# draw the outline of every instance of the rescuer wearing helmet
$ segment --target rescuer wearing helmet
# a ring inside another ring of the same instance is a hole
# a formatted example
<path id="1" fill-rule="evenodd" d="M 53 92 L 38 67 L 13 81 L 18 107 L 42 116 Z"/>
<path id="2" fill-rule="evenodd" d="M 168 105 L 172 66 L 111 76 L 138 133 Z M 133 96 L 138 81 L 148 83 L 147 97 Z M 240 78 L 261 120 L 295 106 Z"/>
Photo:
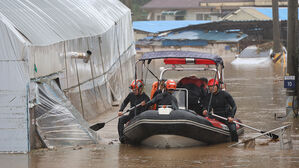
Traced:
<path id="1" fill-rule="evenodd" d="M 163 79 L 158 82 L 158 87 L 155 91 L 152 97 L 153 98 L 160 93 L 162 93 L 166 86 L 166 82 L 165 84 L 166 80 L 167 79 Z"/>
<path id="2" fill-rule="evenodd" d="M 214 118 L 221 122 L 226 123 L 230 131 L 232 141 L 238 141 L 238 137 L 235 123 L 233 122 L 235 113 L 236 113 L 237 107 L 231 95 L 227 92 L 220 89 L 219 82 L 214 79 L 210 79 L 208 83 L 209 90 L 211 94 L 208 95 L 205 100 L 204 104 L 204 108 L 203 115 L 208 115 L 207 109 L 208 109 L 209 104 L 211 96 L 212 96 L 210 107 L 209 111 L 213 110 L 213 112 L 217 115 L 227 118 L 227 120 L 223 120 L 216 117 Z"/>
<path id="3" fill-rule="evenodd" d="M 119 139 L 121 143 L 124 143 L 124 139 L 125 140 L 123 135 L 124 125 L 125 124 L 130 120 L 134 118 L 137 115 L 146 110 L 147 110 L 146 102 L 147 102 L 150 100 L 148 96 L 143 92 L 143 88 L 144 86 L 142 81 L 140 80 L 133 80 L 130 86 L 131 91 L 132 90 L 124 100 L 123 103 L 122 103 L 118 113 L 118 116 L 122 116 L 119 119 L 118 123 L 118 127 Z M 130 111 L 129 115 L 123 115 L 123 111 L 127 105 L 129 102 L 131 108 L 139 104 L 141 104 L 142 105 L 138 107 L 131 111 Z"/>
<path id="4" fill-rule="evenodd" d="M 178 106 L 177 99 L 172 95 L 174 91 L 176 88 L 176 82 L 173 80 L 167 80 L 165 83 L 165 91 L 162 93 L 157 94 L 151 101 L 151 102 L 147 104 L 150 106 L 154 104 L 157 104 L 157 108 L 158 107 L 165 105 L 169 105 L 175 110 L 179 109 L 178 108 Z"/>

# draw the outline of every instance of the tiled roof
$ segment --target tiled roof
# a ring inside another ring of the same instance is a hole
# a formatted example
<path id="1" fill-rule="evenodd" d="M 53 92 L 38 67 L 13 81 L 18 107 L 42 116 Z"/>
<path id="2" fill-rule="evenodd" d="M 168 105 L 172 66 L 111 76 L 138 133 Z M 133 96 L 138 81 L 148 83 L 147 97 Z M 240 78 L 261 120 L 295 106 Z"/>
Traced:
<path id="1" fill-rule="evenodd" d="M 271 20 L 271 17 L 269 17 L 255 9 L 256 8 L 240 8 L 240 9 L 223 17 L 223 20 L 240 21 L 245 20 Z"/>

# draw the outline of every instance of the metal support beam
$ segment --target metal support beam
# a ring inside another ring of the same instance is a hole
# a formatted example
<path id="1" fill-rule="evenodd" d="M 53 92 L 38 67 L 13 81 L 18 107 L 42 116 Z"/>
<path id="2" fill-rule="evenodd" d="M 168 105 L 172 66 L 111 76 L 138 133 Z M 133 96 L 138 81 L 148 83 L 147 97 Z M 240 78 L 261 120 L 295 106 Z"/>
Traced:
<path id="1" fill-rule="evenodd" d="M 287 41 L 287 50 L 288 54 L 287 61 L 287 71 L 288 75 L 293 76 L 298 76 L 294 74 L 297 72 L 296 67 L 296 49 L 297 45 L 296 28 L 296 23 L 298 16 L 297 10 L 298 2 L 293 0 L 288 0 L 288 22 Z M 291 96 L 295 96 L 296 93 L 294 89 L 287 89 L 287 95 Z"/>
<path id="2" fill-rule="evenodd" d="M 278 4 L 278 0 L 272 0 L 272 7 L 273 23 L 273 41 L 274 43 L 273 48 L 274 54 L 279 53 L 281 51 L 280 42 L 280 30 L 279 21 Z"/>

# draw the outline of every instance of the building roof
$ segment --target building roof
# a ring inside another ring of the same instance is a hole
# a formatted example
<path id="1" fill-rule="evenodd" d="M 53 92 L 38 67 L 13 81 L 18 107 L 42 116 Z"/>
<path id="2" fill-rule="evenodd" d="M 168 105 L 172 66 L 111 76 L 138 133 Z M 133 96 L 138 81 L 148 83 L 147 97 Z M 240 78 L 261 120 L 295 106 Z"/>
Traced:
<path id="1" fill-rule="evenodd" d="M 246 21 L 253 20 L 271 20 L 271 18 L 265 15 L 254 8 L 240 8 L 240 9 L 223 17 L 223 20 L 239 21 L 246 20 Z"/>
<path id="2" fill-rule="evenodd" d="M 152 33 L 156 33 L 163 32 L 175 29 L 186 27 L 192 25 L 196 25 L 203 24 L 211 22 L 212 21 L 197 21 L 193 20 L 193 21 L 188 20 L 185 20 L 181 21 L 135 21 L 133 22 L 133 26 L 134 30 L 137 30 Z"/>
<path id="3" fill-rule="evenodd" d="M 44 0 L 40 1 L 34 0 L 29 1 L 27 0 L 0 0 L 0 20 L 7 20 L 21 33 L 34 45 L 47 45 L 67 40 L 91 36 L 99 35 L 105 32 L 113 26 L 122 17 L 131 11 L 118 0 L 85 1 L 79 0 L 72 0 L 64 1 L 54 0 L 48 1 Z"/>
<path id="4" fill-rule="evenodd" d="M 256 7 L 255 9 L 261 13 L 271 18 L 272 20 L 272 8 L 260 7 Z M 288 9 L 285 7 L 280 7 L 279 10 L 279 20 L 289 20 L 287 19 L 288 17 Z"/>
<path id="5" fill-rule="evenodd" d="M 164 37 L 162 37 L 162 39 L 169 40 L 203 40 L 221 42 L 237 42 L 247 37 L 249 35 L 245 34 L 235 33 L 231 33 L 215 31 L 208 31 L 208 32 L 200 30 L 185 30 L 183 31 L 171 33 Z"/>
<path id="6" fill-rule="evenodd" d="M 223 18 L 224 20 L 241 21 L 249 21 L 268 20 L 272 20 L 272 8 L 268 7 L 241 7 L 240 9 L 234 12 L 227 15 Z M 279 20 L 288 20 L 288 9 L 285 7 L 280 7 L 279 10 Z M 299 8 L 298 11 L 299 13 Z"/>
<path id="7" fill-rule="evenodd" d="M 254 0 L 152 0 L 146 4 L 141 8 L 146 9 L 188 9 L 203 8 L 201 5 L 201 3 L 215 3 L 234 2 L 254 2 Z M 204 7 L 205 8 L 207 8 L 207 6 Z"/>

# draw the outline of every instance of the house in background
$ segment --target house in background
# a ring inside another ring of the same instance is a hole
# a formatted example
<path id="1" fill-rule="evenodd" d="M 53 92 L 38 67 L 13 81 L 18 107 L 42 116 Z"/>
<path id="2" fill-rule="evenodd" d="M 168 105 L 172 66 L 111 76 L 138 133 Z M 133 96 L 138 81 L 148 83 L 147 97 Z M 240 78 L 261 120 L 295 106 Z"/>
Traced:
<path id="1" fill-rule="evenodd" d="M 251 7 L 255 6 L 268 7 L 272 6 L 272 0 L 153 0 L 148 3 L 141 8 L 148 12 L 147 20 L 220 20 L 224 16 L 239 9 L 241 7 Z M 279 6 L 287 6 L 287 0 L 279 0 Z"/>
<path id="2" fill-rule="evenodd" d="M 225 32 L 204 30 L 200 30 L 196 28 L 195 29 L 188 27 L 176 29 L 161 33 L 155 36 L 151 36 L 141 39 L 136 42 L 136 48 L 137 54 L 143 55 L 142 53 L 154 51 L 173 50 L 179 50 L 194 51 L 211 53 L 215 54 L 220 55 L 224 58 L 234 56 L 239 53 L 240 47 L 244 42 L 246 43 L 248 35 L 240 32 L 235 33 L 227 31 Z M 202 23 L 201 25 L 210 24 L 208 23 Z"/>
<path id="3" fill-rule="evenodd" d="M 134 21 L 133 24 L 134 33 L 135 41 L 137 41 L 141 39 L 143 39 L 149 36 L 157 36 L 161 33 L 163 32 L 167 32 L 176 29 L 183 28 L 192 25 L 204 24 L 212 21 L 199 21 L 193 20 L 195 21 L 189 20 L 184 20 L 182 21 Z"/>
<path id="4" fill-rule="evenodd" d="M 249 7 L 243 7 L 245 8 L 241 8 L 223 17 L 223 20 L 237 21 L 241 21 L 260 20 L 272 20 L 272 18 L 260 12 L 255 8 Z"/>

